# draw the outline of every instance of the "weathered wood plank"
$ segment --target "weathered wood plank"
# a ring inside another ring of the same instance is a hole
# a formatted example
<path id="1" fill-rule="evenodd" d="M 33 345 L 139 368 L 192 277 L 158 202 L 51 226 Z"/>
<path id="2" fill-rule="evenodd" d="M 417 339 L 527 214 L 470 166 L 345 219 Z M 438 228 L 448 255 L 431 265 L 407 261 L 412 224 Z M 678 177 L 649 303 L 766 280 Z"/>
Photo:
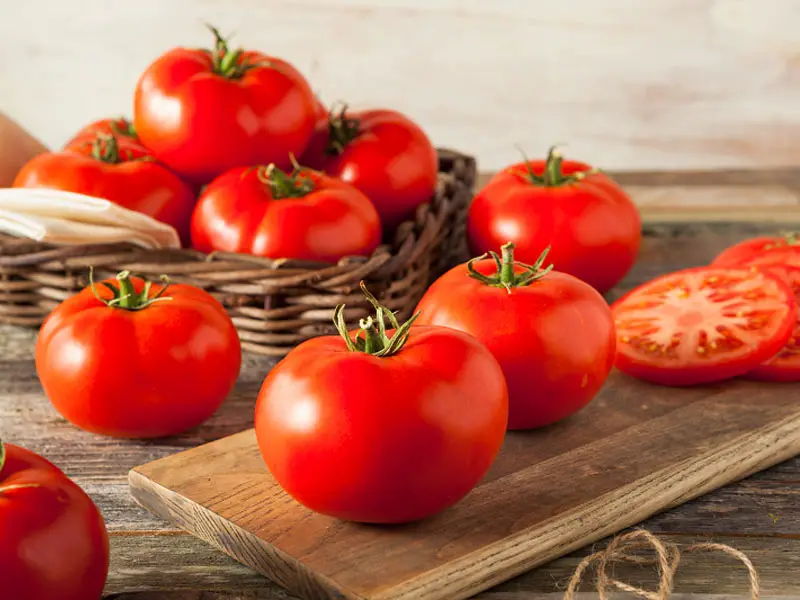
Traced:
<path id="1" fill-rule="evenodd" d="M 661 0 L 644 5 L 626 0 L 605 0 L 600 12 L 591 0 L 572 0 L 550 4 L 545 12 L 538 3 L 509 0 L 488 3 L 453 0 L 306 0 L 302 2 L 239 1 L 234 11 L 224 2 L 141 0 L 132 4 L 87 0 L 79 12 L 60 0 L 30 0 L 12 5 L 14 18 L 0 19 L 0 65 L 4 108 L 49 144 L 62 144 L 78 127 L 101 116 L 130 112 L 132 90 L 141 71 L 156 55 L 175 45 L 207 46 L 210 40 L 201 22 L 213 22 L 225 32 L 236 31 L 236 42 L 290 59 L 308 76 L 325 101 L 345 100 L 358 105 L 392 105 L 419 120 L 437 143 L 475 152 L 486 169 L 495 169 L 518 158 L 517 143 L 533 155 L 550 142 L 568 142 L 570 152 L 608 168 L 680 168 L 787 165 L 800 161 L 800 123 L 795 106 L 799 88 L 795 0 Z M 83 79 L 80 91 L 73 86 L 77 74 L 90 63 L 95 76 Z M 56 28 L 39 27 L 41 14 L 60 26 Z M 58 97 L 60 110 L 52 110 L 52 98 Z"/>

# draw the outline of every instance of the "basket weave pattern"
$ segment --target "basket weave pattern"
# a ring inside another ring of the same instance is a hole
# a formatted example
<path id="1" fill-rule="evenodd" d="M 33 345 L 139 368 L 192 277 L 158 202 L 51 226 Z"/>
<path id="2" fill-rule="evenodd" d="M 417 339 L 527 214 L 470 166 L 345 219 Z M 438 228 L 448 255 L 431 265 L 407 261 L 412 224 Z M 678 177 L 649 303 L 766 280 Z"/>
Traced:
<path id="1" fill-rule="evenodd" d="M 206 289 L 225 306 L 238 330 L 244 351 L 279 357 L 304 340 L 315 336 L 336 333 L 332 323 L 333 308 L 340 303 L 348 304 L 344 314 L 349 324 L 369 313 L 358 287 L 363 279 L 372 293 L 406 320 L 431 281 L 443 271 L 466 258 L 464 223 L 476 176 L 475 159 L 449 150 L 439 150 L 439 175 L 436 193 L 430 203 L 420 206 L 414 220 L 401 224 L 392 243 L 380 246 L 370 257 L 347 257 L 334 264 L 284 259 L 269 259 L 234 253 L 203 254 L 192 250 L 146 250 L 128 243 L 60 246 L 0 234 L 0 322 L 26 326 L 39 326 L 55 305 L 87 286 L 89 266 L 95 267 L 96 278 L 112 276 L 123 268 L 152 279 L 166 273 L 174 283 L 187 283 Z"/>

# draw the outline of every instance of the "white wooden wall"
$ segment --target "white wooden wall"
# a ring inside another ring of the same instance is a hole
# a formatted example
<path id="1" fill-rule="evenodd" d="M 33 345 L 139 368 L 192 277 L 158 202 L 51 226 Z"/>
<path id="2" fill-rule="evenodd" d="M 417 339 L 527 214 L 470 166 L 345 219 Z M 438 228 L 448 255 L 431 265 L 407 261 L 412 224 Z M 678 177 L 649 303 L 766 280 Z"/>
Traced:
<path id="1" fill-rule="evenodd" d="M 663 169 L 800 165 L 800 0 L 61 0 L 0 0 L 0 107 L 51 146 L 61 144 L 77 127 L 100 116 L 130 114 L 131 94 L 139 73 L 161 52 L 175 45 L 206 46 L 211 39 L 202 22 L 212 22 L 224 32 L 237 32 L 233 41 L 287 58 L 304 71 L 325 101 L 346 100 L 355 105 L 393 106 L 408 113 L 426 128 L 436 143 L 474 152 L 484 169 L 495 169 L 518 158 L 517 144 L 532 155 L 541 154 L 551 142 L 566 143 L 565 151 L 609 169 Z"/>

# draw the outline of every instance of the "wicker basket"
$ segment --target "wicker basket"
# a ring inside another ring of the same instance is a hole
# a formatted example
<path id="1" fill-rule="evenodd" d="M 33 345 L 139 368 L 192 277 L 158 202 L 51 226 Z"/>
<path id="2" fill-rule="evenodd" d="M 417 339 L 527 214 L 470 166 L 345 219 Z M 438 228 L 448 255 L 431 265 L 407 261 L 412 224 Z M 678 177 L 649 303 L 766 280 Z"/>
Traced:
<path id="1" fill-rule="evenodd" d="M 338 303 L 347 303 L 345 314 L 349 324 L 368 313 L 358 286 L 363 279 L 371 291 L 400 317 L 407 318 L 431 281 L 449 267 L 466 258 L 464 225 L 476 175 L 474 158 L 448 150 L 439 150 L 439 178 L 435 198 L 417 211 L 415 220 L 403 223 L 397 230 L 393 243 L 380 246 L 370 257 L 346 257 L 335 265 L 283 259 L 267 259 L 240 254 L 222 253 L 204 254 L 191 250 L 145 250 L 131 244 L 101 244 L 74 246 L 58 246 L 0 234 L 0 322 L 37 327 L 58 303 L 88 285 L 88 266 L 95 266 L 97 278 L 110 276 L 123 269 L 152 278 L 165 273 L 175 282 L 189 283 L 208 290 L 227 308 L 238 330 L 244 351 L 279 357 L 307 338 L 336 332 L 332 325 L 333 310 Z"/>

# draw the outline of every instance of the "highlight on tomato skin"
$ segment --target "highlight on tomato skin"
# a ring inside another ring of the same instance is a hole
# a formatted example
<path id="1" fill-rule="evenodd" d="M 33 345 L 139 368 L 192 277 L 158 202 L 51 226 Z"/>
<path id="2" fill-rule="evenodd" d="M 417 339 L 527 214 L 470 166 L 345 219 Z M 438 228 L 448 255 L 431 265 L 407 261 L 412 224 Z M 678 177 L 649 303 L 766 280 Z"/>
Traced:
<path id="1" fill-rule="evenodd" d="M 778 277 L 763 270 L 699 267 L 663 275 L 630 291 L 612 305 L 617 335 L 617 352 L 615 364 L 620 371 L 652 383 L 674 386 L 684 386 L 715 382 L 745 374 L 777 354 L 790 339 L 797 318 L 797 303 L 792 289 Z"/>

